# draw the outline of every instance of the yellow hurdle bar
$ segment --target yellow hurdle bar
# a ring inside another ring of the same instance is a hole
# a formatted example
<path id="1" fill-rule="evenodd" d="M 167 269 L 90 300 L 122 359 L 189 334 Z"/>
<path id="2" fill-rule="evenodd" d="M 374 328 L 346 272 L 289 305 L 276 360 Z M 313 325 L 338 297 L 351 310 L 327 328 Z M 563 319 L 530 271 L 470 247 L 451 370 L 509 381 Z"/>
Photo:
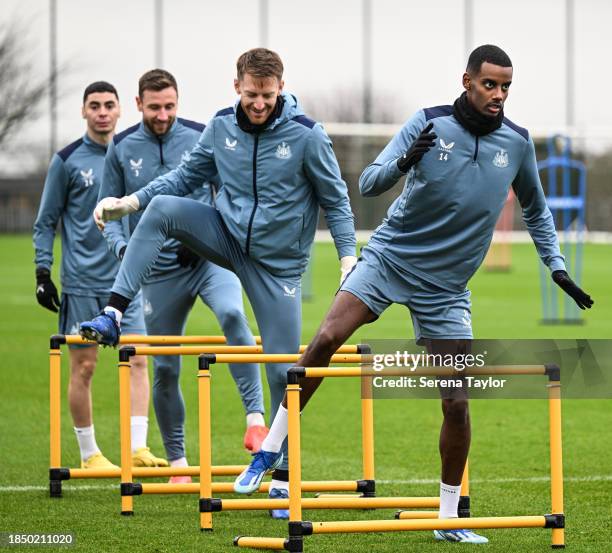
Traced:
<path id="1" fill-rule="evenodd" d="M 484 517 L 423 520 L 380 520 L 358 521 L 316 522 L 312 522 L 312 534 L 343 533 L 389 532 L 445 529 L 443 530 L 458 529 L 510 528 L 525 528 L 546 527 L 546 520 L 544 516 L 513 516 L 509 517 Z"/>
<path id="2" fill-rule="evenodd" d="M 132 467 L 132 476 L 136 478 L 158 478 L 174 476 L 200 476 L 200 466 L 190 466 L 188 467 Z M 72 468 L 67 470 L 69 470 L 70 478 L 80 479 L 85 478 L 93 479 L 104 478 L 120 478 L 121 474 L 121 469 L 88 469 Z M 232 476 L 240 474 L 246 467 L 246 465 L 221 465 L 217 466 L 213 466 L 211 471 L 213 476 Z"/>
<path id="3" fill-rule="evenodd" d="M 396 515 L 396 519 L 404 520 L 409 519 L 437 519 L 439 515 L 439 511 L 399 511 Z"/>
<path id="4" fill-rule="evenodd" d="M 234 354 L 238 355 L 257 354 L 264 354 L 263 346 L 259 345 L 253 346 L 204 345 L 191 346 L 135 346 L 135 355 L 198 355 L 207 353 L 218 354 Z M 338 353 L 357 354 L 358 346 L 354 345 L 345 345 L 338 348 Z M 300 353 L 304 352 L 308 345 L 302 345 L 298 348 Z M 294 362 L 298 358 L 297 354 L 293 354 L 295 357 Z M 241 361 L 251 362 L 243 359 Z"/>
<path id="5" fill-rule="evenodd" d="M 545 375 L 545 369 L 544 365 L 497 365 L 479 367 L 471 367 L 462 371 L 457 371 L 450 367 L 418 367 L 413 371 L 403 368 L 386 368 L 380 371 L 376 371 L 371 368 L 351 367 L 345 367 L 331 368 L 327 367 L 315 368 L 305 368 L 305 378 L 348 377 L 378 376 L 382 377 L 391 376 L 448 376 L 475 375 L 479 376 L 494 375 Z"/>
<path id="6" fill-rule="evenodd" d="M 234 545 L 240 547 L 245 547 L 255 549 L 261 549 L 284 550 L 285 548 L 286 538 L 257 537 L 247 537 L 239 536 L 234 539 Z"/>
<path id="7" fill-rule="evenodd" d="M 216 355 L 216 363 L 294 363 L 299 360 L 300 354 L 249 354 L 233 353 L 225 354 L 221 353 Z M 207 347 L 187 346 L 169 346 L 159 347 L 137 346 L 135 348 L 134 355 L 196 355 L 206 353 L 212 353 Z M 364 357 L 359 354 L 346 354 L 336 354 L 332 356 L 331 363 L 361 363 Z M 234 348 L 249 347 L 251 346 L 226 346 Z"/>
<path id="8" fill-rule="evenodd" d="M 196 494 L 200 492 L 200 483 L 182 484 L 154 483 L 141 483 L 142 494 Z M 302 492 L 331 491 L 357 491 L 357 481 L 302 481 Z M 212 493 L 234 493 L 233 482 L 212 482 Z M 270 482 L 263 482 L 256 493 L 269 493 Z M 355 497 L 361 497 L 358 493 Z"/>
<path id="9" fill-rule="evenodd" d="M 222 345 L 227 343 L 225 336 L 206 335 L 200 336 L 191 336 L 137 335 L 121 335 L 119 342 L 120 345 L 137 344 L 168 344 L 172 345 L 187 344 L 217 344 Z M 65 335 L 65 343 L 71 345 L 88 343 L 95 344 L 95 341 L 86 340 L 79 335 Z M 261 337 L 257 336 L 255 338 L 257 344 L 261 344 Z"/>
<path id="10" fill-rule="evenodd" d="M 211 397 L 210 390 L 211 385 L 210 382 L 211 374 L 209 368 L 208 360 L 203 357 L 199 357 L 198 385 L 199 421 L 200 478 L 199 489 L 200 498 L 208 498 L 212 497 L 212 460 L 211 419 L 210 401 Z M 200 529 L 205 530 L 212 531 L 212 512 L 200 512 Z"/>
<path id="11" fill-rule="evenodd" d="M 339 497 L 335 498 L 301 498 L 301 509 L 382 509 L 405 508 L 439 508 L 439 497 L 382 497 L 364 498 Z M 221 504 L 221 511 L 240 510 L 256 510 L 285 509 L 290 507 L 290 499 L 222 499 Z"/>
<path id="12" fill-rule="evenodd" d="M 562 445 L 561 404 L 561 392 L 560 381 L 551 379 L 548 385 L 549 407 L 550 457 L 551 483 L 551 498 L 552 514 L 564 514 L 563 491 Z M 561 548 L 565 546 L 564 533 L 564 528 L 552 528 L 552 548 Z"/>

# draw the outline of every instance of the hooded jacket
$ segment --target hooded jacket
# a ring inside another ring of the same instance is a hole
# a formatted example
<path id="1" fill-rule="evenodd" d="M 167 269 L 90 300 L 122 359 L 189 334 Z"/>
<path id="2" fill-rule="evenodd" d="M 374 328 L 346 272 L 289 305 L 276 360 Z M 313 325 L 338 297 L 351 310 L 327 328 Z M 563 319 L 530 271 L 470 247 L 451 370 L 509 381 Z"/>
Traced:
<path id="1" fill-rule="evenodd" d="M 232 236 L 237 240 L 243 252 L 277 276 L 299 276 L 306 267 L 318 220 L 319 208 L 323 210 L 339 256 L 354 255 L 356 245 L 354 226 L 346 185 L 342 179 L 330 140 L 320 124 L 306 117 L 293 95 L 285 93 L 282 113 L 260 133 L 247 133 L 238 126 L 235 106 L 219 111 L 205 129 L 189 157 L 174 170 L 158 178 L 136 193 L 142 210 L 156 194 L 184 196 L 188 194 L 204 180 L 215 179 L 219 186 L 215 206 Z"/>

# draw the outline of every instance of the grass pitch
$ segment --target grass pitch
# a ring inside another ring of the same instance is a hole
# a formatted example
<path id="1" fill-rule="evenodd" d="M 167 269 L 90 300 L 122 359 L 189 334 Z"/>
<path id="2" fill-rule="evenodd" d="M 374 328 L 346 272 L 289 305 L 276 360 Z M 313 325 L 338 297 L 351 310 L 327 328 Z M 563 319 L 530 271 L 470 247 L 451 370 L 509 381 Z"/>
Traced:
<path id="1" fill-rule="evenodd" d="M 264 512 L 234 512 L 215 514 L 213 533 L 198 532 L 197 496 L 143 496 L 134 498 L 135 517 L 121 518 L 118 484 L 107 480 L 77 480 L 65 482 L 63 499 L 48 498 L 48 336 L 56 330 L 56 317 L 35 304 L 31 240 L 25 236 L 0 237 L 0 302 L 2 415 L 0 419 L 0 532 L 75 533 L 75 551 L 173 552 L 178 551 L 235 551 L 230 542 L 235 535 L 286 536 L 286 523 L 270 520 Z M 470 459 L 472 511 L 475 516 L 549 513 L 547 402 L 541 400 L 480 400 L 471 402 L 473 437 Z M 596 301 L 595 308 L 586 314 L 586 324 L 579 327 L 544 327 L 537 324 L 541 317 L 538 268 L 535 251 L 532 245 L 513 246 L 513 269 L 509 274 L 480 273 L 471 281 L 474 334 L 480 338 L 610 338 L 612 292 L 609 285 L 611 246 L 586 246 L 583 285 Z M 610 443 L 612 412 L 610 400 L 568 400 L 563 403 L 566 539 L 573 552 L 611 552 L 609 526 L 612 515 L 612 447 Z M 376 469 L 379 495 L 438 495 L 439 462 L 437 440 L 441 416 L 438 400 L 394 401 L 376 401 Z M 303 479 L 348 479 L 361 477 L 358 387 L 356 380 L 330 379 L 322 387 L 303 414 Z M 239 399 L 228 372 L 221 366 L 213 370 L 213 463 L 231 464 L 249 461 L 241 445 L 244 422 Z M 437 552 L 471 547 L 436 543 L 429 532 L 315 536 L 306 539 L 305 551 L 335 552 L 398 551 Z M 94 416 L 98 441 L 105 454 L 117 463 L 119 455 L 116 351 L 102 350 L 94 384 Z M 340 274 L 333 246 L 321 244 L 316 247 L 314 270 L 314 300 L 303 305 L 303 342 L 310 340 L 331 301 Z M 502 553 L 548 551 L 551 532 L 540 529 L 482 531 L 490 540 L 486 551 Z M 407 310 L 394 305 L 377 322 L 358 331 L 351 342 L 381 338 L 401 338 L 413 336 Z M 187 406 L 188 459 L 197 464 L 196 361 L 190 357 L 184 364 L 182 384 Z M 79 457 L 64 393 L 62 409 L 62 449 L 64 466 L 77 466 Z M 393 510 L 381 511 L 306 511 L 304 519 L 325 520 L 392 518 Z M 191 315 L 188 334 L 219 334 L 218 326 L 206 308 L 199 304 Z M 152 408 L 149 443 L 157 454 L 163 451 Z M 68 366 L 64 356 L 63 389 L 67 386 Z"/>

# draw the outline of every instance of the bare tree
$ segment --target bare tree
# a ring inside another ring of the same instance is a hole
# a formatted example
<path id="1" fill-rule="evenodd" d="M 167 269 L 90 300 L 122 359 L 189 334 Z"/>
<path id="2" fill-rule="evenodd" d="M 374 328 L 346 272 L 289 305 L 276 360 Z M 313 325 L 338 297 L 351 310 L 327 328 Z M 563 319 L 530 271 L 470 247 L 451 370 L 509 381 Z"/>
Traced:
<path id="1" fill-rule="evenodd" d="M 38 106 L 47 93 L 49 85 L 49 76 L 39 77 L 34 69 L 32 60 L 23 53 L 28 51 L 28 46 L 22 26 L 14 23 L 6 23 L 0 26 L 0 148 L 4 144 L 13 132 L 24 122 L 36 118 Z"/>

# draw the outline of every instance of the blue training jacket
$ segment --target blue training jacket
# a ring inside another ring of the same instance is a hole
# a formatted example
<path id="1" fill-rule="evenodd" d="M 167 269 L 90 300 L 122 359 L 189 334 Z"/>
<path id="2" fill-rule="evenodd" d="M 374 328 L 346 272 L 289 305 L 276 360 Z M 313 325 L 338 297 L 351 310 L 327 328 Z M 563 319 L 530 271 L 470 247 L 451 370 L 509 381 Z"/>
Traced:
<path id="1" fill-rule="evenodd" d="M 404 126 L 360 177 L 360 190 L 363 196 L 375 196 L 391 188 L 403 175 L 397 167 L 396 161 L 414 141 L 429 122 L 434 122 L 433 130 L 438 136 L 434 147 L 408 172 L 403 192 L 391 206 L 385 219 L 370 239 L 368 247 L 376 250 L 399 268 L 441 288 L 452 291 L 463 291 L 487 253 L 497 220 L 512 185 L 522 209 L 523 219 L 542 260 L 552 271 L 565 269 L 551 213 L 547 205 L 537 170 L 534 144 L 527 131 L 505 118 L 500 128 L 482 137 L 473 136 L 452 115 L 452 105 L 421 109 Z"/>
<path id="2" fill-rule="evenodd" d="M 167 132 L 161 136 L 154 135 L 142 121 L 115 136 L 106 156 L 103 182 L 99 192 L 99 199 L 106 197 L 120 197 L 135 193 L 157 177 L 166 174 L 190 156 L 190 152 L 198 140 L 205 126 L 203 124 L 181 118 L 177 118 Z M 175 278 L 178 274 L 190 271 L 192 267 L 181 267 L 177 261 L 177 251 L 181 243 L 176 240 L 167 240 L 145 282 L 156 282 L 170 278 Z M 106 224 L 104 232 L 109 248 L 118 257 L 121 249 L 125 246 L 140 219 L 142 212 L 129 215 L 127 228 L 123 221 L 111 221 Z M 201 178 L 190 196 L 212 206 L 214 196 L 210 185 Z"/>
<path id="3" fill-rule="evenodd" d="M 104 239 L 94 223 L 92 213 L 96 205 L 101 179 L 103 174 L 106 146 L 93 142 L 86 133 L 82 138 L 70 144 L 53 156 L 47 174 L 37 217 L 34 226 L 33 240 L 35 251 L 35 263 L 37 267 L 51 269 L 53 262 L 53 246 L 57 225 L 61 219 L 62 256 L 60 281 L 63 293 L 94 297 L 109 293 L 119 266 L 118 260 L 108 252 Z"/>
<path id="4" fill-rule="evenodd" d="M 217 177 L 220 188 L 216 200 L 216 207 L 229 231 L 239 243 L 245 253 L 278 276 L 297 276 L 305 270 L 318 219 L 319 207 L 323 208 L 339 257 L 355 254 L 355 241 L 354 223 L 345 182 L 342 180 L 331 142 L 321 125 L 305 117 L 294 96 L 284 92 L 285 103 L 281 115 L 259 134 L 251 134 L 239 129 L 235 112 L 236 106 L 219 111 L 206 128 L 189 157 L 174 170 L 155 180 L 136 193 L 142 209 L 158 194 L 183 196 L 194 190 L 202 181 Z"/>

